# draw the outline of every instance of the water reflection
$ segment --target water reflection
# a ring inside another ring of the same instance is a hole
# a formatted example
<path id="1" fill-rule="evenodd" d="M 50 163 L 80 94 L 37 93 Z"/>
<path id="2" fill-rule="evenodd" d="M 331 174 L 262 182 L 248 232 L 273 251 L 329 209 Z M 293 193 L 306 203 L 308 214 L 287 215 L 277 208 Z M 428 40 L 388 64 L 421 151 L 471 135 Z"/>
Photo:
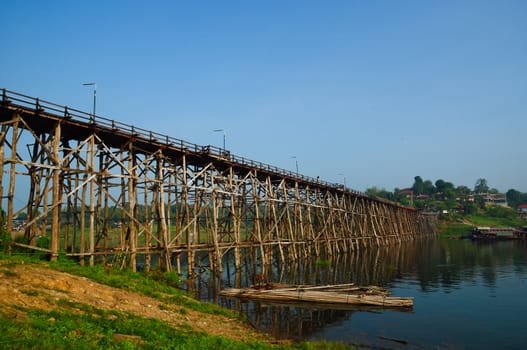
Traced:
<path id="1" fill-rule="evenodd" d="M 494 332 L 496 339 L 480 343 L 473 337 L 460 335 L 465 330 L 477 331 L 488 327 L 487 323 L 502 319 L 501 323 L 510 330 L 518 326 L 509 319 L 509 313 L 515 310 L 522 310 L 523 322 L 527 322 L 527 310 L 523 297 L 527 291 L 527 242 L 510 241 L 489 243 L 466 241 L 431 239 L 387 247 L 373 247 L 369 249 L 353 251 L 337 257 L 321 259 L 308 259 L 284 265 L 275 260 L 268 266 L 260 266 L 257 255 L 246 254 L 247 258 L 242 268 L 237 270 L 229 263 L 233 257 L 225 256 L 226 268 L 221 276 L 210 275 L 205 267 L 199 277 L 189 281 L 188 288 L 201 300 L 214 302 L 240 312 L 256 327 L 279 338 L 338 340 L 357 345 L 357 338 L 363 344 L 378 346 L 379 342 L 403 337 L 408 344 L 443 344 L 441 348 L 464 348 L 466 344 L 473 344 L 468 348 L 484 347 L 488 344 L 502 344 L 506 336 L 506 343 L 527 340 L 517 334 L 511 335 L 512 331 Z M 243 301 L 218 297 L 218 292 L 225 287 L 245 287 L 251 284 L 253 275 L 265 270 L 271 283 L 310 284 L 318 285 L 352 283 L 359 285 L 376 285 L 390 288 L 395 296 L 415 296 L 416 309 L 406 316 L 382 309 L 361 308 L 335 309 L 330 306 L 298 304 L 281 304 Z M 388 347 L 396 348 L 403 343 L 394 343 Z M 451 309 L 454 305 L 461 308 L 459 312 Z M 493 313 L 489 320 L 488 312 L 482 313 L 482 309 Z M 488 308 L 491 303 L 496 304 L 494 309 Z M 367 320 L 374 320 L 369 326 Z M 439 333 L 434 328 L 442 329 Z"/>
<path id="2" fill-rule="evenodd" d="M 482 276 L 486 287 L 495 287 L 498 276 L 509 271 L 511 266 L 520 274 L 525 274 L 525 264 L 527 253 L 525 241 L 484 242 L 441 240 L 433 240 L 421 245 L 421 249 L 415 257 L 411 268 L 404 271 L 405 277 L 415 276 L 419 281 L 422 291 L 432 291 L 440 288 L 447 292 L 460 287 L 461 282 L 470 282 L 475 283 Z"/>
<path id="3" fill-rule="evenodd" d="M 248 261 L 238 270 L 234 269 L 232 262 L 232 256 L 227 255 L 224 259 L 225 268 L 221 276 L 213 275 L 206 269 L 194 279 L 189 279 L 188 288 L 195 293 L 198 298 L 213 302 L 219 288 L 233 287 L 242 288 L 252 284 L 252 277 L 262 271 L 267 271 L 266 275 L 269 283 L 304 284 L 324 285 L 333 284 L 354 283 L 358 285 L 373 285 L 384 286 L 411 270 L 412 264 L 425 242 L 421 242 L 410 245 L 400 245 L 389 247 L 377 247 L 370 249 L 358 250 L 330 258 L 296 260 L 286 265 L 282 265 L 279 260 L 273 261 L 270 265 L 262 267 L 257 260 Z"/>

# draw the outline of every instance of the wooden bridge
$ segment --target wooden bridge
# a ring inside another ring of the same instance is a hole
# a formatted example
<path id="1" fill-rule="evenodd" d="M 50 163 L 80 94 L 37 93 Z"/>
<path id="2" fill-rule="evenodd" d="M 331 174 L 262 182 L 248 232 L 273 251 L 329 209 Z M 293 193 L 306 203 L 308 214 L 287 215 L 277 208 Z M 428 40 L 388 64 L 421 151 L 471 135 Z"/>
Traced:
<path id="1" fill-rule="evenodd" d="M 139 258 L 149 269 L 154 260 L 168 271 L 174 267 L 180 272 L 182 259 L 187 262 L 189 275 L 201 263 L 196 255 L 206 256 L 211 269 L 221 272 L 223 255 L 233 253 L 235 266 L 240 266 L 245 253 L 257 256 L 265 266 L 272 258 L 285 262 L 305 257 L 329 256 L 371 245 L 387 245 L 435 234 L 435 219 L 414 209 L 355 191 L 338 184 L 330 183 L 234 155 L 226 150 L 212 146 L 201 146 L 46 101 L 3 89 L 0 105 L 0 189 L 4 226 L 12 238 L 10 244 L 47 252 L 53 261 L 61 254 L 78 257 L 81 264 L 108 263 L 117 259 L 135 270 Z"/>

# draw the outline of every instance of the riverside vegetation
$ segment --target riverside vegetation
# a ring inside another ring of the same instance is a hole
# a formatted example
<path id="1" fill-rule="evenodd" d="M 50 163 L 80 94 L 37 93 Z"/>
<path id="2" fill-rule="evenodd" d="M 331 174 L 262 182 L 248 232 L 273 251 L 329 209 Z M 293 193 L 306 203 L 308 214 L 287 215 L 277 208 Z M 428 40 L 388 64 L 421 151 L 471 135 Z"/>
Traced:
<path id="1" fill-rule="evenodd" d="M 523 193 L 514 189 L 509 189 L 505 195 L 507 206 L 490 205 L 484 201 L 486 197 L 499 194 L 498 190 L 488 186 L 486 179 L 481 178 L 476 181 L 473 191 L 465 185 L 456 186 L 452 183 L 440 179 L 433 183 L 429 180 L 423 180 L 420 176 L 416 176 L 412 187 L 403 189 L 395 188 L 393 192 L 374 187 L 366 190 L 367 194 L 380 197 L 414 207 L 429 212 L 437 212 L 440 218 L 438 231 L 440 236 L 459 237 L 469 235 L 472 229 L 477 226 L 500 227 L 522 227 L 527 225 L 527 221 L 521 218 L 515 208 L 521 204 L 527 204 L 527 193 Z"/>

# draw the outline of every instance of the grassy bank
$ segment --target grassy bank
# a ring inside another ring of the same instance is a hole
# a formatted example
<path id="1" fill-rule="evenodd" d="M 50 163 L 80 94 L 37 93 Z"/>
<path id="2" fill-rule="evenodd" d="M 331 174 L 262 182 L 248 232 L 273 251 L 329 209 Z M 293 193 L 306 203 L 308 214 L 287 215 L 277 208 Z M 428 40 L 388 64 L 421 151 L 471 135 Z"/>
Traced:
<path id="1" fill-rule="evenodd" d="M 92 268 L 79 266 L 67 259 L 61 259 L 56 263 L 41 261 L 30 256 L 12 256 L 0 255 L 0 348 L 13 349 L 162 349 L 346 349 L 350 348 L 338 343 L 289 342 L 278 344 L 272 338 L 247 327 L 233 312 L 213 304 L 198 302 L 177 287 L 180 281 L 176 274 L 157 271 L 146 273 L 135 273 L 97 266 Z M 125 306 L 134 304 L 142 306 L 139 312 Z M 98 292 L 101 298 L 98 303 L 89 300 L 98 298 Z M 118 303 L 114 305 L 108 305 L 108 301 Z M 161 317 L 147 316 L 153 314 Z"/>
<path id="2" fill-rule="evenodd" d="M 460 213 L 445 215 L 441 217 L 438 229 L 440 236 L 449 237 L 457 237 L 469 235 L 473 228 L 482 226 L 489 227 L 500 227 L 504 228 L 515 227 L 522 227 L 527 225 L 527 221 L 521 219 L 514 211 L 497 208 L 482 213 L 478 213 L 467 215 L 460 214 Z"/>
<path id="3" fill-rule="evenodd" d="M 469 235 L 471 231 L 474 226 L 473 225 L 457 222 L 441 220 L 438 228 L 439 236 L 442 237 L 460 237 Z"/>
<path id="4" fill-rule="evenodd" d="M 125 313 L 96 309 L 82 304 L 59 301 L 56 310 L 47 311 L 31 309 L 27 310 L 20 309 L 13 313 L 0 313 L 0 347 L 12 349 L 111 349 L 168 349 L 172 348 L 183 349 L 213 349 L 217 348 L 236 349 L 265 349 L 269 347 L 261 343 L 240 343 L 220 337 L 209 336 L 205 334 L 194 332 L 190 329 L 175 329 L 155 319 L 148 319 Z"/>

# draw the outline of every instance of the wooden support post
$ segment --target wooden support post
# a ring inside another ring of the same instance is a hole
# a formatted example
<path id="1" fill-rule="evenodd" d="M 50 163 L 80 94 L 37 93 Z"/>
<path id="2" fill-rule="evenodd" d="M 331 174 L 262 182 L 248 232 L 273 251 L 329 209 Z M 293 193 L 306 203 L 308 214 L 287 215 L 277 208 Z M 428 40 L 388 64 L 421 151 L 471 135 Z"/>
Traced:
<path id="1" fill-rule="evenodd" d="M 164 271 L 172 271 L 171 264 L 169 234 L 165 215 L 164 184 L 164 160 L 161 154 L 157 158 L 157 170 L 156 183 L 159 190 L 159 197 L 157 202 L 158 208 L 158 228 L 160 235 L 162 238 L 162 243 L 164 251 Z"/>
<path id="2" fill-rule="evenodd" d="M 79 199 L 78 190 L 76 190 L 73 197 L 73 204 L 72 208 L 73 216 L 72 214 L 73 228 L 72 237 L 71 241 L 70 253 L 75 253 L 76 249 L 78 235 L 77 234 L 79 230 L 80 222 L 78 207 Z M 80 179 L 80 158 L 77 152 L 75 154 L 75 164 L 76 168 L 72 175 L 74 176 L 74 185 L 75 189 L 79 189 Z M 77 150 L 79 145 L 79 141 L 77 144 Z"/>
<path id="3" fill-rule="evenodd" d="M 240 217 L 240 210 L 242 209 L 237 206 L 237 200 L 236 196 L 240 191 L 237 185 L 235 187 L 234 178 L 235 175 L 232 167 L 229 167 L 229 181 L 230 203 L 230 209 L 232 221 L 232 225 L 234 236 L 235 245 L 234 248 L 234 252 L 235 268 L 238 269 L 241 267 L 241 251 L 240 244 L 241 246 Z"/>
<path id="4" fill-rule="evenodd" d="M 108 176 L 108 166 L 107 162 L 108 156 L 105 160 L 104 173 L 104 180 L 103 178 L 104 184 L 101 180 L 101 185 L 99 193 L 99 197 L 104 192 L 104 223 L 103 227 L 104 241 L 103 245 L 104 247 L 104 251 L 107 252 L 109 247 L 108 246 L 110 223 L 109 224 L 110 219 L 109 212 L 109 190 L 110 186 Z M 107 264 L 107 256 L 105 253 L 103 256 L 103 264 Z M 102 168 L 101 171 L 102 173 Z"/>
<path id="5" fill-rule="evenodd" d="M 214 182 L 214 177 L 211 173 L 212 200 L 212 208 L 213 212 L 212 219 L 213 228 L 212 235 L 212 244 L 213 242 L 215 261 L 214 260 L 215 265 L 213 269 L 211 265 L 211 269 L 220 273 L 223 271 L 222 260 L 222 255 L 219 246 L 219 228 L 220 212 L 220 208 L 222 200 L 217 198 L 222 195 L 218 193 Z"/>
<path id="6" fill-rule="evenodd" d="M 5 159 L 5 146 L 4 146 L 8 128 L 6 125 L 2 125 L 0 131 L 0 224 L 3 228 L 6 223 L 7 218 L 3 214 L 3 205 L 4 189 L 3 185 L 4 185 L 3 179 Z"/>
<path id="7" fill-rule="evenodd" d="M 273 235 L 272 240 L 274 240 L 277 244 L 280 256 L 280 261 L 285 264 L 285 258 L 282 245 L 282 241 L 281 234 L 279 228 L 279 220 L 276 207 L 279 203 L 275 194 L 271 178 L 268 175 L 267 180 L 267 188 L 269 199 L 269 203 L 271 212 L 272 223 L 271 234 Z"/>
<path id="8" fill-rule="evenodd" d="M 182 202 L 184 207 L 183 218 L 185 219 L 182 226 L 186 232 L 187 254 L 187 260 L 188 276 L 191 277 L 194 275 L 194 271 L 195 257 L 193 243 L 193 227 L 196 227 L 196 224 L 192 225 L 191 224 L 192 219 L 190 217 L 189 201 L 189 197 L 188 190 L 189 190 L 188 171 L 186 159 L 186 155 L 183 155 L 182 158 Z"/>
<path id="9" fill-rule="evenodd" d="M 57 122 L 55 126 L 55 130 L 54 137 L 52 142 L 53 146 L 53 163 L 54 167 L 52 171 L 53 173 L 52 205 L 52 213 L 51 236 L 50 243 L 51 257 L 51 261 L 55 261 L 58 259 L 60 236 L 60 222 L 59 218 L 61 211 L 60 201 L 61 199 L 60 192 L 61 188 L 60 179 L 61 168 L 62 164 L 61 163 L 59 150 L 61 134 L 61 125 Z"/>
<path id="10" fill-rule="evenodd" d="M 127 235 L 129 247 L 130 247 L 130 260 L 129 265 L 133 272 L 136 272 L 137 240 L 136 223 L 132 220 L 136 215 L 136 184 L 135 157 L 133 149 L 133 143 L 129 141 L 128 148 L 128 158 L 127 162 L 128 168 L 128 211 L 132 217 L 129 220 Z"/>
<path id="11" fill-rule="evenodd" d="M 155 177 L 153 181 L 149 178 L 150 166 L 149 162 L 145 159 L 143 172 L 144 180 L 143 200 L 144 210 L 144 224 L 148 226 L 148 230 L 145 230 L 144 235 L 145 263 L 144 267 L 146 271 L 150 271 L 151 257 L 150 247 L 152 239 L 151 233 L 153 230 L 154 219 L 159 219 L 158 211 L 159 211 L 159 184 L 157 181 L 159 168 L 155 172 Z M 159 223 L 157 221 L 158 239 L 163 241 L 160 230 Z M 163 269 L 164 261 L 164 257 L 160 257 L 159 264 Z M 150 204 L 150 194 L 153 197 Z M 159 161 L 156 156 L 156 163 L 160 162 Z M 157 163 L 156 167 L 159 166 Z"/>
<path id="12" fill-rule="evenodd" d="M 89 224 L 89 267 L 94 265 L 95 239 L 95 196 L 96 178 L 93 176 L 89 182 L 90 195 Z M 95 141 L 93 135 L 91 135 L 88 145 L 88 161 L 87 168 L 88 174 L 95 174 Z"/>
<path id="13" fill-rule="evenodd" d="M 13 236 L 13 218 L 14 206 L 13 202 L 15 189 L 15 178 L 17 154 L 18 135 L 19 121 L 20 117 L 18 115 L 13 124 L 12 128 L 11 155 L 9 175 L 8 200 L 8 205 L 6 218 L 7 222 L 6 228 L 9 233 Z M 2 176 L 4 174 L 0 174 Z"/>
<path id="14" fill-rule="evenodd" d="M 86 182 L 88 178 L 88 175 L 85 171 L 83 178 L 83 183 L 81 196 L 81 200 L 80 207 L 81 205 L 80 216 L 80 247 L 79 251 L 80 255 L 79 260 L 81 266 L 84 266 L 85 262 L 85 255 L 84 255 L 86 248 L 86 231 L 85 233 L 86 225 L 86 197 L 87 187 Z"/>

